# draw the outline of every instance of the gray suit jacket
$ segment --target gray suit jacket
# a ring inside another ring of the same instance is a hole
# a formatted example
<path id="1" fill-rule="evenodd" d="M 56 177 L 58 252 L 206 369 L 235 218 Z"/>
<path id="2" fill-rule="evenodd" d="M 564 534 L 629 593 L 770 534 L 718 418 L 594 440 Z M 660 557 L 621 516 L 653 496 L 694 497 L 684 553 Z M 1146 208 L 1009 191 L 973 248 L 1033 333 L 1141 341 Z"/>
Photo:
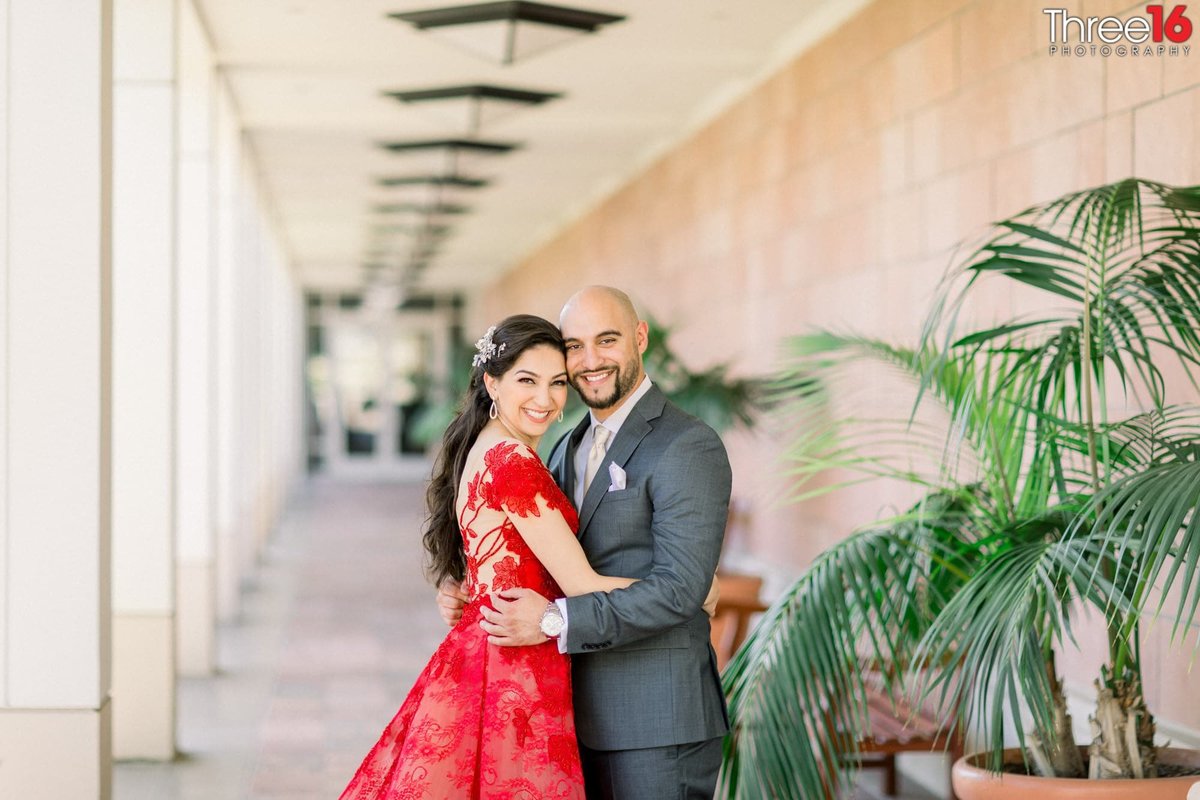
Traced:
<path id="1" fill-rule="evenodd" d="M 571 654 L 578 741 L 595 750 L 626 750 L 702 741 L 723 735 L 729 727 L 711 640 L 709 620 L 702 607 L 720 556 L 731 489 L 731 472 L 724 446 L 714 430 L 670 403 L 655 386 L 634 407 L 612 443 L 580 510 L 580 542 L 592 566 L 600 574 L 641 579 L 627 589 L 568 598 L 567 649 Z M 575 479 L 573 454 L 589 423 L 590 416 L 553 448 L 548 466 L 569 498 L 574 495 Z M 609 463 L 616 463 L 626 471 L 626 488 L 609 493 Z"/>

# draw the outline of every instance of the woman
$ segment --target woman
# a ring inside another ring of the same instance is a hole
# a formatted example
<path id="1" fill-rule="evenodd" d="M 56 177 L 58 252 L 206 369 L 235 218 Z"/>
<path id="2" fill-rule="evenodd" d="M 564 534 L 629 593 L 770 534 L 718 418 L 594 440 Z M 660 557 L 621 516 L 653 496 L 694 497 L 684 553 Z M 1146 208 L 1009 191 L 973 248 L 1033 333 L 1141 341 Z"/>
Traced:
<path id="1" fill-rule="evenodd" d="M 634 580 L 596 575 L 575 538 L 578 516 L 535 453 L 539 439 L 560 415 L 567 399 L 567 380 L 563 342 L 555 325 L 533 315 L 508 317 L 479 340 L 471 380 L 462 410 L 446 431 L 427 494 L 428 517 L 424 539 L 435 585 L 447 577 L 462 582 L 470 598 L 462 617 L 437 650 L 400 709 L 341 796 L 341 800 L 408 800 L 412 798 L 583 799 L 584 789 L 572 712 L 569 662 L 552 640 L 533 647 L 505 648 L 489 645 L 478 623 L 490 593 L 523 586 L 551 598 L 627 587 Z"/>

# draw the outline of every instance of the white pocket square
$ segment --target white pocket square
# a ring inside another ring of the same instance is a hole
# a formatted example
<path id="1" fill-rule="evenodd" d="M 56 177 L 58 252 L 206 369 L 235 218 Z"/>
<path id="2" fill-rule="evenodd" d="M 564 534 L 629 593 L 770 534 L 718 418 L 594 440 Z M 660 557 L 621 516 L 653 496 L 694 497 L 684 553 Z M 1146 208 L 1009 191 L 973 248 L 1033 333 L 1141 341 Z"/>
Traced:
<path id="1" fill-rule="evenodd" d="M 618 491 L 626 488 L 626 473 L 620 466 L 615 463 L 609 463 L 610 485 L 608 489 L 609 492 Z"/>

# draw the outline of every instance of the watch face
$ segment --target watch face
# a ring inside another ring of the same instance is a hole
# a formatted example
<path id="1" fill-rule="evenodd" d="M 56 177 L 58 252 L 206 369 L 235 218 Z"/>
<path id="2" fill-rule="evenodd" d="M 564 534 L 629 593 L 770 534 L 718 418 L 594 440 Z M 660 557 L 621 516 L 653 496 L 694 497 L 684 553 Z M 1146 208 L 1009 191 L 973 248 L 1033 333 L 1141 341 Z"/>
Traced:
<path id="1" fill-rule="evenodd" d="M 564 621 L 559 614 L 549 613 L 542 617 L 540 628 L 546 636 L 553 637 L 560 634 L 564 626 Z"/>

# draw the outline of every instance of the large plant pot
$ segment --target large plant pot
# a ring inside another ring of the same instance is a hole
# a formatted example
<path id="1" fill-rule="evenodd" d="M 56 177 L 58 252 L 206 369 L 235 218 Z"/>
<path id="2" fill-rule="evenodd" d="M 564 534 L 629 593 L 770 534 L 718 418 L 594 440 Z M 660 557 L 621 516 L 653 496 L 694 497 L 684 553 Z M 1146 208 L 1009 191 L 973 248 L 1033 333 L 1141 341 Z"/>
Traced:
<path id="1" fill-rule="evenodd" d="M 1100 780 L 1049 778 L 1012 774 L 997 775 L 978 765 L 984 762 L 984 756 L 976 754 L 962 758 L 952 767 L 952 782 L 955 793 L 960 800 L 1008 800 L 1032 798 L 1059 800 L 1188 800 L 1189 790 L 1194 784 L 1200 784 L 1200 776 L 1178 777 L 1141 780 Z M 1162 748 L 1158 750 L 1160 763 L 1200 767 L 1200 751 L 1177 748 Z M 1004 763 L 1022 764 L 1022 755 L 1018 748 L 1004 751 Z M 1086 748 L 1081 748 L 1086 759 Z"/>

